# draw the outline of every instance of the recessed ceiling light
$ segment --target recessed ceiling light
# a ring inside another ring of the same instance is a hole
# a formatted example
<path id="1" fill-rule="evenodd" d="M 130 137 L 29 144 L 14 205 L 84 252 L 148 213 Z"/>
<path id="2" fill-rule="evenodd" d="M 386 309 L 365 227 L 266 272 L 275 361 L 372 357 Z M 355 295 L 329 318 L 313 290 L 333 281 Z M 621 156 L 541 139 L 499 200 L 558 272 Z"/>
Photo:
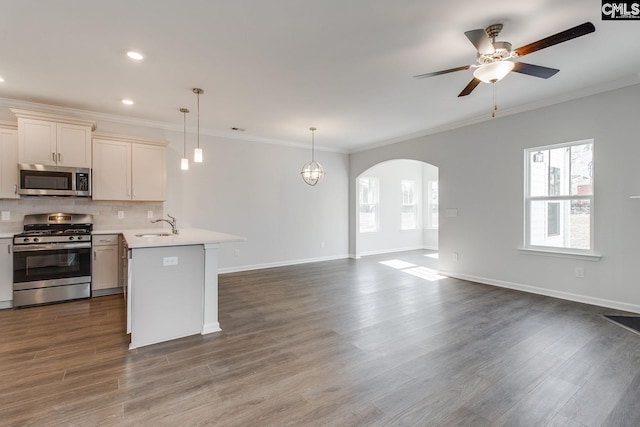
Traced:
<path id="1" fill-rule="evenodd" d="M 134 60 L 140 60 L 144 59 L 144 57 L 141 53 L 134 51 L 127 51 L 126 53 L 128 57 Z"/>
<path id="2" fill-rule="evenodd" d="M 121 102 L 126 105 L 133 105 L 134 103 L 134 101 L 129 99 L 123 99 Z"/>

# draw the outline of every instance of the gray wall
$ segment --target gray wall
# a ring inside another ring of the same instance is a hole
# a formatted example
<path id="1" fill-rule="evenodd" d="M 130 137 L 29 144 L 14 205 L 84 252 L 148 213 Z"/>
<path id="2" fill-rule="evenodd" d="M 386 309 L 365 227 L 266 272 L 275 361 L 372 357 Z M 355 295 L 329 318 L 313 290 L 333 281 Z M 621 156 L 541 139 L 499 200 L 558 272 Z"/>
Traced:
<path id="1" fill-rule="evenodd" d="M 640 85 L 636 85 L 482 123 L 352 154 L 350 158 L 350 254 L 355 252 L 355 178 L 372 166 L 383 161 L 400 158 L 423 161 L 439 167 L 440 203 L 439 265 L 442 272 L 453 276 L 565 298 L 640 312 L 640 293 L 635 266 L 640 258 L 640 201 L 628 197 L 640 194 L 640 147 L 636 114 L 640 106 Z M 603 255 L 601 261 L 530 255 L 517 250 L 523 246 L 523 152 L 524 148 L 594 138 L 594 186 L 595 251 Z M 458 217 L 444 217 L 445 209 L 458 209 Z M 575 267 L 584 268 L 584 278 L 575 278 Z M 459 261 L 454 260 L 453 253 L 459 253 Z"/>

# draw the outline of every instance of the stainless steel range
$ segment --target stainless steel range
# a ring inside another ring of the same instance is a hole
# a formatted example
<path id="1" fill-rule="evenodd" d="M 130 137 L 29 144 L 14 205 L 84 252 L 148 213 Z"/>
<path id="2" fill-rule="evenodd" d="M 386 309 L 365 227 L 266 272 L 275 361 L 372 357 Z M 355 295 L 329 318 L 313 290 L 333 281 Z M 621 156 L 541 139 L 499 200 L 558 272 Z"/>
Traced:
<path id="1" fill-rule="evenodd" d="M 91 279 L 91 233 L 93 226 L 93 216 L 86 214 L 53 213 L 49 214 L 24 215 L 24 232 L 14 236 L 13 279 L 13 306 L 18 307 L 90 297 Z"/>

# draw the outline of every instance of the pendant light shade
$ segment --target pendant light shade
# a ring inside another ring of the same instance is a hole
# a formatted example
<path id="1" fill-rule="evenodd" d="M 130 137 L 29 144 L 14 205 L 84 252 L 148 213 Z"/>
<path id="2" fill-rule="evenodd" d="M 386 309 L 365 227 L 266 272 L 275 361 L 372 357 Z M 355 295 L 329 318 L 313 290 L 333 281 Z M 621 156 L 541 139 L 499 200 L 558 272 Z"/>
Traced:
<path id="1" fill-rule="evenodd" d="M 200 100 L 199 102 L 200 95 L 204 93 L 204 90 L 199 88 L 193 88 L 193 93 L 195 93 L 197 97 L 197 145 L 194 151 L 194 163 L 203 163 L 203 152 L 200 146 L 199 140 L 200 134 Z"/>
<path id="2" fill-rule="evenodd" d="M 315 127 L 311 127 L 310 130 L 312 133 L 312 157 L 311 161 L 305 164 L 300 172 L 303 179 L 308 185 L 314 186 L 324 177 L 325 173 L 322 166 L 314 159 L 314 133 L 316 129 Z"/>
<path id="3" fill-rule="evenodd" d="M 186 115 L 189 111 L 188 109 L 184 108 L 180 108 L 180 112 L 184 113 L 183 114 L 183 157 L 181 160 L 181 170 L 188 170 L 189 168 L 189 161 L 187 157 L 186 156 Z"/>

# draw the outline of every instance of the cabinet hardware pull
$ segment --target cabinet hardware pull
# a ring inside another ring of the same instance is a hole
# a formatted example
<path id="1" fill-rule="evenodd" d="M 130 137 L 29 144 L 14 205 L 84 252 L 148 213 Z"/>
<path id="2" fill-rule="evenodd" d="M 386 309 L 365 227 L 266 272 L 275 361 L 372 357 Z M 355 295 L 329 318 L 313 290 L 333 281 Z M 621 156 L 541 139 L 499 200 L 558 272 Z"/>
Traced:
<path id="1" fill-rule="evenodd" d="M 17 184 L 14 184 L 14 194 L 17 194 L 18 187 Z"/>
<path id="2" fill-rule="evenodd" d="M 52 159 L 55 164 L 56 161 L 56 153 L 54 152 L 52 152 Z"/>
<path id="3" fill-rule="evenodd" d="M 62 160 L 61 153 L 58 153 L 58 163 L 62 163 Z"/>

